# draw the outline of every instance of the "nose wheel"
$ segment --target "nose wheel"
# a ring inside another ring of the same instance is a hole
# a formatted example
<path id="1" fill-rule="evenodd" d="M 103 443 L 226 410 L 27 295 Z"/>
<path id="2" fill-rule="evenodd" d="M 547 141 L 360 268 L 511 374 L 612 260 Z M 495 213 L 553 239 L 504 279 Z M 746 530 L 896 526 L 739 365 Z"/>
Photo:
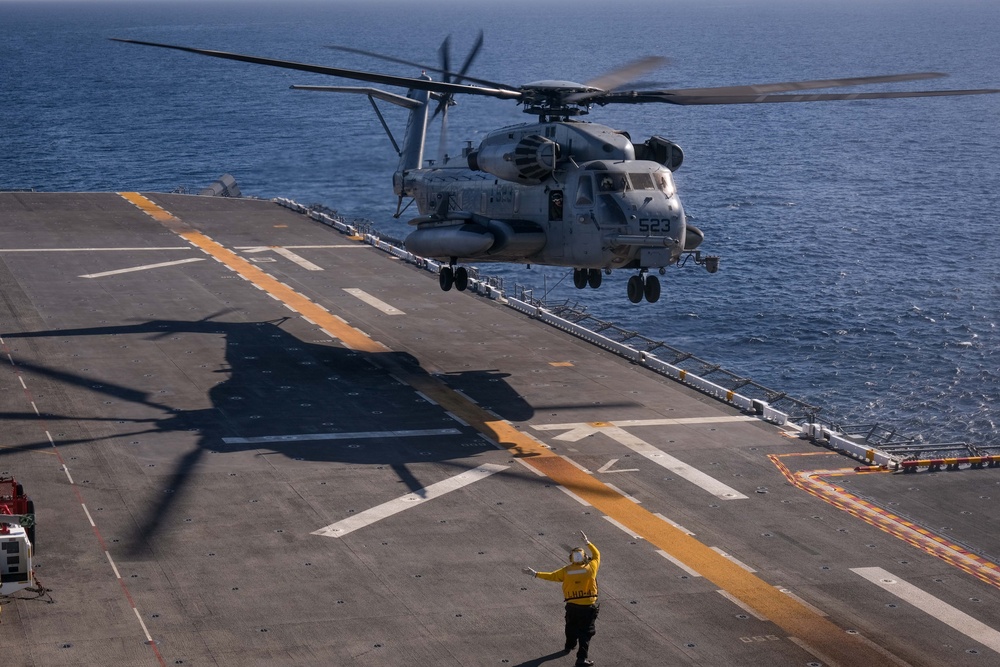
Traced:
<path id="1" fill-rule="evenodd" d="M 627 293 L 629 300 L 633 303 L 639 303 L 645 298 L 647 302 L 654 303 L 659 300 L 661 291 L 659 280 L 656 276 L 647 275 L 645 271 L 635 275 L 631 276 L 627 284 Z"/>
<path id="2" fill-rule="evenodd" d="M 581 289 L 588 287 L 595 289 L 599 288 L 602 283 L 602 274 L 600 269 L 574 269 L 573 276 L 573 281 L 576 288 Z"/>

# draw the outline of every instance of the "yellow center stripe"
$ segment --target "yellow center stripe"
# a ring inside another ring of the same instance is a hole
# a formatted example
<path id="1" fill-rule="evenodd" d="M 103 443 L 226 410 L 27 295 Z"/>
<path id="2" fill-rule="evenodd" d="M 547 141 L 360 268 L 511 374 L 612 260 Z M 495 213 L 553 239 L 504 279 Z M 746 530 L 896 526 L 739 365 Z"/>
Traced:
<path id="1" fill-rule="evenodd" d="M 678 560 L 785 630 L 830 665 L 856 665 L 898 667 L 898 663 L 881 651 L 839 628 L 833 623 L 702 543 L 666 522 L 552 452 L 537 440 L 476 405 L 435 378 L 398 364 L 388 356 L 376 358 L 399 379 L 430 398 L 558 484 L 566 487 L 598 509 Z M 255 285 L 312 321 L 351 349 L 371 353 L 392 352 L 389 348 L 374 340 L 169 213 L 138 193 L 119 194 L 153 218 Z"/>

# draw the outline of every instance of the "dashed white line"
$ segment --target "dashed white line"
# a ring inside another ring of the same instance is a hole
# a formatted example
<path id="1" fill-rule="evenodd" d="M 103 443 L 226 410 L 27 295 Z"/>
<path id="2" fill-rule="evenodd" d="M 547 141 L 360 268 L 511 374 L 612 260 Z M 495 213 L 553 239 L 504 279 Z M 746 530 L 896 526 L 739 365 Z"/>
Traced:
<path id="1" fill-rule="evenodd" d="M 634 539 L 640 539 L 640 536 L 636 534 L 633 530 L 629 528 L 615 519 L 609 516 L 604 515 L 603 518 L 613 525 L 621 530 Z"/>
<path id="2" fill-rule="evenodd" d="M 702 575 L 665 551 L 661 550 L 656 550 L 657 553 L 674 564 L 675 565 L 686 572 L 689 576 L 696 577 L 702 577 Z"/>
<path id="3" fill-rule="evenodd" d="M 404 315 L 404 312 L 364 291 L 357 288 L 344 288 L 344 291 L 367 304 L 389 315 Z"/>
<path id="4" fill-rule="evenodd" d="M 732 562 L 745 570 L 750 573 L 756 573 L 756 570 L 752 568 L 746 564 L 740 561 L 720 548 L 712 546 L 711 549 Z"/>
<path id="5" fill-rule="evenodd" d="M 447 429 L 435 429 L 363 432 L 331 433 L 262 436 L 245 438 L 239 437 L 233 437 L 223 438 L 223 442 L 230 444 L 261 444 L 306 441 L 346 440 L 365 439 L 388 438 L 420 437 L 450 435 L 457 435 L 462 433 L 457 429 L 449 428 Z"/>

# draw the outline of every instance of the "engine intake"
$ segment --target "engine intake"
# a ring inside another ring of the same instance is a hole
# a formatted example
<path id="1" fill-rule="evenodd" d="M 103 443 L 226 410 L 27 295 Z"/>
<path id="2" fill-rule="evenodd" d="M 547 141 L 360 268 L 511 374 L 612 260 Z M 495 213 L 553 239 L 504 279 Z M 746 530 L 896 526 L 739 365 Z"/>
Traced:
<path id="1" fill-rule="evenodd" d="M 555 170 L 560 154 L 559 144 L 539 135 L 528 135 L 516 143 L 481 145 L 479 149 L 468 154 L 468 167 L 475 171 L 484 171 L 505 180 L 533 184 L 541 183 L 545 179 Z"/>

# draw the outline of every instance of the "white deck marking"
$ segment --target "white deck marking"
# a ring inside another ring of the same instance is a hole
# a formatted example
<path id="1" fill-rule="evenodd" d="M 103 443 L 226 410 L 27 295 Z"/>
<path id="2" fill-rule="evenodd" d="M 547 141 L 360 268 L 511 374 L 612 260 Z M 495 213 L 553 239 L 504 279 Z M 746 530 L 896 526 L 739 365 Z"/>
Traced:
<path id="1" fill-rule="evenodd" d="M 691 577 L 702 577 L 702 575 L 665 551 L 661 550 L 656 550 L 657 553 L 683 570 Z"/>
<path id="2" fill-rule="evenodd" d="M 178 246 L 176 247 L 99 247 L 75 248 L 24 248 L 18 249 L 4 248 L 0 248 L 0 253 L 22 253 L 45 252 L 92 252 L 115 251 L 156 251 L 179 250 L 189 251 L 193 249 L 191 246 Z"/>
<path id="3" fill-rule="evenodd" d="M 358 288 L 344 288 L 344 291 L 364 302 L 389 315 L 405 315 L 404 311 L 398 309 Z"/>
<path id="4" fill-rule="evenodd" d="M 915 586 L 896 577 L 882 568 L 870 567 L 868 568 L 852 568 L 851 571 L 873 583 L 886 591 L 907 602 L 956 630 L 996 652 L 1000 653 L 1000 632 L 979 621 L 967 614 Z"/>
<path id="5" fill-rule="evenodd" d="M 688 535 L 691 536 L 695 536 L 695 533 L 689 530 L 667 517 L 660 513 L 655 513 L 654 516 L 655 516 Z"/>
<path id="6" fill-rule="evenodd" d="M 621 530 L 634 539 L 641 539 L 641 536 L 637 535 L 634 531 L 615 519 L 604 514 L 603 518 L 613 525 Z"/>
<path id="7" fill-rule="evenodd" d="M 506 470 L 508 466 L 485 464 L 476 468 L 428 486 L 419 490 L 356 514 L 350 517 L 313 532 L 310 534 L 331 537 L 342 537 L 354 531 L 401 512 L 488 477 L 496 473 Z"/>
<path id="8" fill-rule="evenodd" d="M 727 591 L 720 589 L 716 592 L 743 610 L 748 614 L 761 621 L 768 621 L 769 619 L 762 615 Z"/>
<path id="9" fill-rule="evenodd" d="M 629 420 L 618 422 L 575 423 L 532 425 L 534 429 L 544 431 L 567 430 L 553 439 L 574 442 L 593 434 L 604 433 L 619 443 L 723 500 L 749 499 L 745 495 L 624 430 L 621 425 L 637 426 L 693 424 L 701 424 L 753 420 L 757 418 L 738 416 L 644 420 Z M 609 472 L 603 469 L 598 472 Z"/>
<path id="10" fill-rule="evenodd" d="M 247 253 L 256 253 L 268 251 L 272 251 L 279 255 L 308 270 L 313 271 L 323 271 L 324 269 L 293 252 L 286 246 L 257 246 L 253 247 L 249 247 L 237 248 Z M 294 246 L 297 248 L 306 248 L 310 246 Z"/>
<path id="11" fill-rule="evenodd" d="M 633 502 L 637 504 L 642 504 L 641 501 L 611 483 L 605 482 L 605 486 L 606 486 L 620 495 Z"/>
<path id="12" fill-rule="evenodd" d="M 322 249 L 345 248 L 371 248 L 371 246 L 354 243 L 352 244 L 312 245 L 292 245 L 281 246 L 279 247 L 293 250 L 298 249 Z M 234 249 L 250 253 L 261 252 L 277 248 L 280 246 L 241 246 Z"/>
<path id="13" fill-rule="evenodd" d="M 756 421 L 756 417 L 737 415 L 732 416 L 699 417 L 687 418 L 667 418 L 644 420 L 626 420 L 606 422 L 600 424 L 588 423 L 577 423 L 549 424 L 533 426 L 537 430 L 549 431 L 554 430 L 563 430 L 568 431 L 553 439 L 574 442 L 603 430 L 609 426 L 618 428 L 644 426 L 662 426 L 711 424 L 733 422 Z"/>
<path id="14" fill-rule="evenodd" d="M 121 274 L 167 267 L 196 262 L 205 261 L 206 258 L 191 258 L 187 259 L 159 263 L 139 266 L 79 276 L 81 278 L 87 278 L 89 279 Z"/>
<path id="15" fill-rule="evenodd" d="M 329 433 L 263 436 L 246 438 L 238 437 L 223 438 L 223 442 L 230 444 L 261 444 L 306 441 L 343 440 L 387 438 L 419 437 L 462 434 L 460 430 L 452 428 L 444 429 L 409 430 L 342 433 Z"/>
<path id="16" fill-rule="evenodd" d="M 723 557 L 750 573 L 756 573 L 756 570 L 742 562 L 718 547 L 709 547 Z"/>
<path id="17" fill-rule="evenodd" d="M 714 495 L 723 500 L 749 499 L 747 496 L 695 468 L 666 453 L 621 428 L 615 427 L 599 429 L 604 433 L 626 447 Z"/>
<path id="18" fill-rule="evenodd" d="M 597 472 L 600 473 L 610 473 L 633 472 L 638 472 L 640 469 L 625 469 L 609 470 L 613 465 L 619 461 L 619 459 L 611 459 L 608 463 L 599 468 Z"/>

